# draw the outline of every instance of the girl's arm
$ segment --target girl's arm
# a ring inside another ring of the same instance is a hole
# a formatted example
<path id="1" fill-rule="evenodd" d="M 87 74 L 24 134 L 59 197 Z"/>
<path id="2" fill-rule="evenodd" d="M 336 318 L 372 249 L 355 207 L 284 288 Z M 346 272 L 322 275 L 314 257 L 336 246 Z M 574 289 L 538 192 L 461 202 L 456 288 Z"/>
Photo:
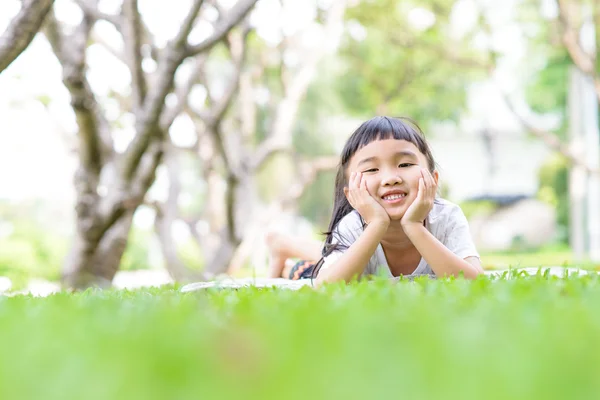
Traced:
<path id="1" fill-rule="evenodd" d="M 407 224 L 403 226 L 405 232 L 415 247 L 432 269 L 436 276 L 442 277 L 451 275 L 456 276 L 463 272 L 465 278 L 473 279 L 483 272 L 481 265 L 477 257 L 469 257 L 466 259 L 462 259 L 451 251 L 434 236 L 421 224 L 413 223 L 415 224 Z"/>
<path id="2" fill-rule="evenodd" d="M 477 257 L 469 257 L 463 259 L 455 254 L 426 229 L 423 223 L 426 217 L 432 208 L 437 186 L 437 181 L 427 169 L 423 168 L 419 184 L 418 194 L 416 199 L 406 212 L 401 221 L 404 231 L 418 251 L 432 269 L 435 274 L 440 277 L 451 275 L 458 276 L 462 270 L 465 277 L 473 279 L 483 272 L 481 265 Z"/>
<path id="3" fill-rule="evenodd" d="M 348 187 L 344 189 L 347 200 L 366 222 L 367 226 L 363 232 L 344 254 L 329 267 L 320 271 L 314 283 L 318 286 L 324 283 L 343 280 L 347 282 L 362 273 L 387 230 L 390 223 L 389 216 L 382 206 L 369 194 L 366 183 L 360 172 L 353 172 L 350 177 Z"/>
<path id="4" fill-rule="evenodd" d="M 362 273 L 387 230 L 390 222 L 374 222 L 369 224 L 361 235 L 349 248 L 343 255 L 330 266 L 320 271 L 315 281 L 315 285 L 319 286 L 325 283 L 329 283 L 339 281 L 344 281 L 348 282 Z"/>

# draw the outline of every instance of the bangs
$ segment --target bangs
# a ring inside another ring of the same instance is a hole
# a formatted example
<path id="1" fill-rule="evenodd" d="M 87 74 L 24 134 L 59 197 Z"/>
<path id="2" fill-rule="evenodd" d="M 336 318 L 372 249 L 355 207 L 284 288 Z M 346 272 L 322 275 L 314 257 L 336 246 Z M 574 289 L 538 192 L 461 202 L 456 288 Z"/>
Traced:
<path id="1" fill-rule="evenodd" d="M 351 136 L 342 152 L 342 164 L 346 164 L 355 152 L 374 141 L 391 139 L 400 140 L 404 140 L 413 143 L 424 154 L 426 146 L 421 131 L 415 123 L 407 118 L 392 118 L 380 116 L 371 119 L 363 123 Z"/>

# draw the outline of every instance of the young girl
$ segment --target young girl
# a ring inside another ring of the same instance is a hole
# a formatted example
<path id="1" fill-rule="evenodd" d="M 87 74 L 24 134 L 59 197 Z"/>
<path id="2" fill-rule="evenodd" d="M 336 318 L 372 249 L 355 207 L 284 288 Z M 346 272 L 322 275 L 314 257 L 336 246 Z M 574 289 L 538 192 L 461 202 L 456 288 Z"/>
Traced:
<path id="1" fill-rule="evenodd" d="M 285 268 L 282 262 L 272 262 L 271 274 L 293 279 L 316 277 L 317 286 L 327 282 L 346 281 L 368 275 L 382 275 L 387 277 L 430 275 L 439 277 L 462 274 L 467 278 L 474 278 L 483 271 L 478 255 L 470 235 L 467 221 L 459 206 L 442 199 L 436 199 L 438 176 L 432 154 L 418 127 L 403 119 L 384 117 L 376 117 L 363 123 L 349 138 L 343 150 L 335 184 L 335 196 L 333 213 L 321 258 L 316 264 L 301 262 L 291 268 Z M 280 238 L 269 237 L 270 247 L 278 252 L 279 256 L 301 256 L 301 252 L 287 251 Z M 288 246 L 306 249 L 306 255 L 314 255 L 315 244 L 296 242 Z"/>

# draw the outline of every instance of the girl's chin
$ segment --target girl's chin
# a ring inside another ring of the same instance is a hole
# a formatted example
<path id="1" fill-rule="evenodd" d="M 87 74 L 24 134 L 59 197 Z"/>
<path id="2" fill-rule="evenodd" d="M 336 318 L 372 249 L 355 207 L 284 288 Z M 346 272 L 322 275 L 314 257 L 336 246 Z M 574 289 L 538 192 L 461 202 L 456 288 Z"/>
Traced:
<path id="1" fill-rule="evenodd" d="M 404 211 L 400 212 L 393 210 L 390 212 L 388 209 L 388 216 L 389 216 L 391 221 L 400 221 L 404 215 Z"/>

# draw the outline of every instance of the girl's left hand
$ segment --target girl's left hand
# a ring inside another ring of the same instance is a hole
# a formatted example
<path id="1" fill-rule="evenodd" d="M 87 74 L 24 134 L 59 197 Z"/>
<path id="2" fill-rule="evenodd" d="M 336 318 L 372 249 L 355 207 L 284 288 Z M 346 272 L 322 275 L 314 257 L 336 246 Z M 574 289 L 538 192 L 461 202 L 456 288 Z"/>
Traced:
<path id="1" fill-rule="evenodd" d="M 413 224 L 423 224 L 425 219 L 433 207 L 435 196 L 437 189 L 437 184 L 430 172 L 426 168 L 422 168 L 421 171 L 422 176 L 419 180 L 419 184 L 417 196 L 416 198 L 407 210 L 401 220 L 402 225 Z"/>

